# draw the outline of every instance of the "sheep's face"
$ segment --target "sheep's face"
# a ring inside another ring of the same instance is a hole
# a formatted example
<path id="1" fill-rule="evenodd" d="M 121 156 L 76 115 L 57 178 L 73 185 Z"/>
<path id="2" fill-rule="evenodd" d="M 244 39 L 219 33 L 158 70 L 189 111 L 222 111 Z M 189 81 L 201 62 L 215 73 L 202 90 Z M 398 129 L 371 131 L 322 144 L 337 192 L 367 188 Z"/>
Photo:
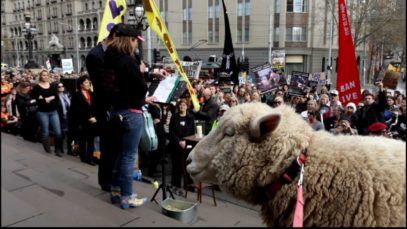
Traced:
<path id="1" fill-rule="evenodd" d="M 241 197 L 247 200 L 247 196 L 256 190 L 256 187 L 268 184 L 272 178 L 271 166 L 275 161 L 278 156 L 278 150 L 286 147 L 286 143 L 280 143 L 282 138 L 292 137 L 284 130 L 277 131 L 281 126 L 286 127 L 283 118 L 283 112 L 285 117 L 297 119 L 299 123 L 296 128 L 286 128 L 298 133 L 303 131 L 307 132 L 308 125 L 294 112 L 286 112 L 289 108 L 285 106 L 273 109 L 266 105 L 261 103 L 251 103 L 233 107 L 226 112 L 220 120 L 218 128 L 212 131 L 198 143 L 188 157 L 187 161 L 190 161 L 186 169 L 194 180 L 221 185 L 221 187 L 238 197 Z M 296 143 L 289 146 L 296 147 Z"/>

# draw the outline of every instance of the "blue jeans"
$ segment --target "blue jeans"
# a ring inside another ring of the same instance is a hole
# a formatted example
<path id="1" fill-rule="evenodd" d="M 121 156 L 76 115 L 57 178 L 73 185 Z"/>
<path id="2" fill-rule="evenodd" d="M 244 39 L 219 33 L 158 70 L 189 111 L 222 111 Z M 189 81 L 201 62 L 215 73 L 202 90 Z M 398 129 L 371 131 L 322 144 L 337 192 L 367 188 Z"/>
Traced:
<path id="1" fill-rule="evenodd" d="M 127 110 L 112 111 L 112 115 L 116 115 L 120 114 L 123 118 L 122 125 L 123 123 L 123 128 L 119 134 L 122 136 L 121 145 L 122 143 L 122 150 L 119 155 L 115 163 L 112 174 L 112 187 L 120 187 L 121 193 L 122 198 L 131 196 L 133 193 L 133 174 L 135 161 L 137 156 L 139 143 L 141 138 L 142 130 L 144 123 L 143 117 L 142 113 L 137 113 L 131 112 Z"/>
<path id="2" fill-rule="evenodd" d="M 58 111 L 44 112 L 37 111 L 36 115 L 41 127 L 42 135 L 42 140 L 47 139 L 48 139 L 49 135 L 49 124 L 51 124 L 51 126 L 55 134 L 56 139 L 61 139 L 62 136 L 60 123 L 59 116 L 57 112 Z"/>

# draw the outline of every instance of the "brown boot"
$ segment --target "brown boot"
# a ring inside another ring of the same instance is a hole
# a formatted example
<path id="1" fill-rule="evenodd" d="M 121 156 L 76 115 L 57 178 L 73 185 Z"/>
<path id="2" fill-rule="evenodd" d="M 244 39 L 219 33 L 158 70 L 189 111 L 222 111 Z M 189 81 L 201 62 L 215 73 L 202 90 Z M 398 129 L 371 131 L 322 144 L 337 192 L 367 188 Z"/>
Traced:
<path id="1" fill-rule="evenodd" d="M 45 152 L 50 153 L 51 153 L 50 147 L 49 140 L 48 138 L 44 138 L 43 140 L 42 138 L 42 144 L 44 148 Z"/>

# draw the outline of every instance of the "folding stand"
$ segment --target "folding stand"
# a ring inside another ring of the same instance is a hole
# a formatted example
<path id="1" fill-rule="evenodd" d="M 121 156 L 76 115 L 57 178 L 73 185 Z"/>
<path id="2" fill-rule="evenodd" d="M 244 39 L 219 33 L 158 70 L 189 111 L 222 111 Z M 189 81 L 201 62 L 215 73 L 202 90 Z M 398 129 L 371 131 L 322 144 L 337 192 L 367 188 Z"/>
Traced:
<path id="1" fill-rule="evenodd" d="M 162 181 L 158 188 L 151 199 L 151 202 L 154 201 L 158 203 L 155 199 L 155 198 L 161 188 L 162 192 L 162 196 L 163 194 L 162 200 L 165 200 L 167 196 L 166 192 L 169 192 L 173 200 L 175 198 L 173 194 L 170 189 L 170 186 L 166 184 L 165 163 L 167 162 L 165 158 L 165 146 L 166 140 L 165 135 L 164 124 L 165 122 L 163 113 L 164 107 L 164 105 L 169 105 L 171 104 L 160 103 L 156 103 L 160 105 L 160 114 L 161 112 L 160 118 L 160 122 L 159 127 L 160 129 L 158 138 L 160 150 L 162 174 Z"/>

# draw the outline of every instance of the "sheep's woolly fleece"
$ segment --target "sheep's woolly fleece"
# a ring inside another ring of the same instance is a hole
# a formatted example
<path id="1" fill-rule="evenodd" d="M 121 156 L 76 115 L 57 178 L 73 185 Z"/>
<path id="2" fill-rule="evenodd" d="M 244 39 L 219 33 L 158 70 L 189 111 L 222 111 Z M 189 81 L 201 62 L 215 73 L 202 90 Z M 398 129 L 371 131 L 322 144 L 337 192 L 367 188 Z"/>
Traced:
<path id="1" fill-rule="evenodd" d="M 302 150 L 308 149 L 308 157 L 305 164 L 304 183 L 304 226 L 334 227 L 395 226 L 405 227 L 405 198 L 406 162 L 405 157 L 406 143 L 381 137 L 351 136 L 335 136 L 325 131 L 315 131 L 290 107 L 284 105 L 274 109 L 262 103 L 251 103 L 233 107 L 226 112 L 220 121 L 219 126 L 197 144 L 189 156 L 187 169 L 195 181 L 201 181 L 220 185 L 223 190 L 236 197 L 253 204 L 261 205 L 264 223 L 268 226 L 292 226 L 296 200 L 296 189 L 298 177 L 292 182 L 283 186 L 273 198 L 267 198 L 271 183 L 280 177 Z"/>

